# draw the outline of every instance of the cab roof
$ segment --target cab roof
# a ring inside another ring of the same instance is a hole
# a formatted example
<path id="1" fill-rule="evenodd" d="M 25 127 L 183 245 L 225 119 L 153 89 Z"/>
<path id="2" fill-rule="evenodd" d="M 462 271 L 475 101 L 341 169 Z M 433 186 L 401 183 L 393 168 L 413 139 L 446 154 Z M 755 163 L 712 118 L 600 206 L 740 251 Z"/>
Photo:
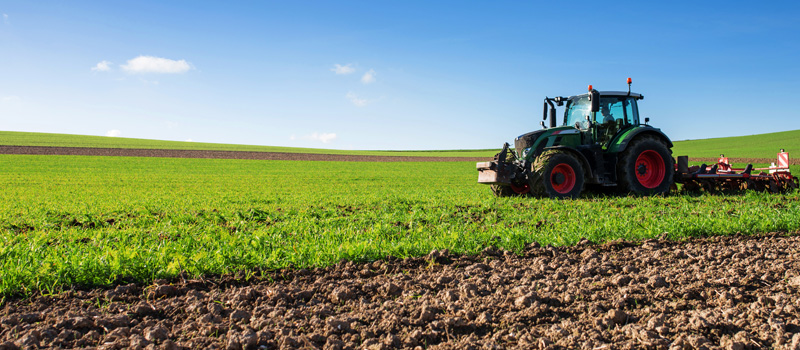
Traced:
<path id="1" fill-rule="evenodd" d="M 629 94 L 627 91 L 598 91 L 601 96 L 628 96 Z M 635 98 L 636 99 L 643 99 L 643 95 L 636 93 L 631 92 L 630 96 Z M 583 94 L 571 96 L 567 99 L 572 99 L 589 95 L 589 93 L 588 92 Z"/>

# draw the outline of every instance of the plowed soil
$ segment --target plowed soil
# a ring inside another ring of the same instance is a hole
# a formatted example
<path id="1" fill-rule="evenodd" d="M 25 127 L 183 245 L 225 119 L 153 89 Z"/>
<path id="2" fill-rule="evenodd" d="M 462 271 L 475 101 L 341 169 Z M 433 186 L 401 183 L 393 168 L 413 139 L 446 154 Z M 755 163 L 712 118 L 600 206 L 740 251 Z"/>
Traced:
<path id="1" fill-rule="evenodd" d="M 759 236 L 718 237 L 685 241 L 651 240 L 638 244 L 617 241 L 597 246 L 585 241 L 576 246 L 555 248 L 530 245 L 521 255 L 489 248 L 477 256 L 461 256 L 438 250 L 422 258 L 361 263 L 344 262 L 328 268 L 272 271 L 246 281 L 233 275 L 203 280 L 156 281 L 153 285 L 127 284 L 106 289 L 74 290 L 55 296 L 37 296 L 6 301 L 0 313 L 0 349 L 97 347 L 103 349 L 199 349 L 203 348 L 252 349 L 604 349 L 800 349 L 800 236 L 772 234 Z"/>
<path id="2" fill-rule="evenodd" d="M 0 154 L 54 155 L 118 156 L 145 157 L 191 158 L 232 159 L 273 160 L 337 161 L 391 162 L 407 161 L 424 162 L 482 161 L 489 160 L 489 157 L 428 157 L 406 156 L 377 156 L 289 153 L 269 152 L 233 151 L 186 150 L 152 149 L 98 148 L 72 147 L 24 146 L 14 146 L 0 145 Z M 738 166 L 746 164 L 769 164 L 777 159 L 755 158 L 730 158 L 730 162 Z M 692 158 L 691 161 L 712 164 L 717 162 L 717 158 Z M 795 165 L 800 164 L 800 159 L 790 159 L 790 164 Z"/>
<path id="3" fill-rule="evenodd" d="M 153 149 L 98 148 L 72 147 L 22 146 L 0 146 L 0 154 L 54 155 L 116 156 L 137 157 L 195 158 L 228 159 L 273 160 L 331 161 L 391 162 L 411 161 L 420 162 L 429 162 L 434 161 L 441 162 L 464 161 L 485 161 L 488 157 L 428 157 L 406 156 L 376 156 L 354 155 L 295 153 L 236 151 L 188 150 Z"/>

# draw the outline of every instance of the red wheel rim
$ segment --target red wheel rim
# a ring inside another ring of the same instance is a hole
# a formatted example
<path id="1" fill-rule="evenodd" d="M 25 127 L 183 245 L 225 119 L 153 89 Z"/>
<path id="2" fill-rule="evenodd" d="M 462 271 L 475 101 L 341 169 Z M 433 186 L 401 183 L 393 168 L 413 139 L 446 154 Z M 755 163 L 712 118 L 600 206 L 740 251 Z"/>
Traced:
<path id="1" fill-rule="evenodd" d="M 576 177 L 575 172 L 573 168 L 567 164 L 562 163 L 555 166 L 552 171 L 550 177 L 550 181 L 551 185 L 556 192 L 563 194 L 569 193 L 574 187 L 576 182 Z"/>
<path id="2" fill-rule="evenodd" d="M 526 184 L 522 186 L 517 186 L 513 184 L 510 185 L 512 186 L 510 186 L 513 192 L 517 194 L 524 194 L 529 192 L 530 190 L 530 188 L 528 184 Z"/>
<path id="3" fill-rule="evenodd" d="M 662 184 L 665 176 L 666 170 L 663 159 L 656 151 L 651 150 L 647 150 L 638 155 L 635 165 L 635 173 L 640 184 L 646 188 L 652 189 L 657 187 Z"/>

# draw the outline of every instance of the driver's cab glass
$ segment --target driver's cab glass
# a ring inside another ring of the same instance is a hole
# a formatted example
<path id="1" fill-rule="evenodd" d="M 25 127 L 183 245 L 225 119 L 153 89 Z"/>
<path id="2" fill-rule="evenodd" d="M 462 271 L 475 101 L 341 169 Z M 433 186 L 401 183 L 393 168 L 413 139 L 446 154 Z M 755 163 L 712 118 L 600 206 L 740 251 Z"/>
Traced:
<path id="1" fill-rule="evenodd" d="M 597 113 L 595 122 L 598 124 L 616 124 L 620 126 L 625 125 L 631 125 L 635 124 L 635 114 L 633 105 L 635 100 L 626 96 L 622 96 L 618 97 L 605 97 L 601 98 L 600 111 Z"/>
<path id="2" fill-rule="evenodd" d="M 587 95 L 575 98 L 569 101 L 565 113 L 565 126 L 574 126 L 583 129 L 588 129 L 588 123 L 586 119 L 587 116 L 591 115 L 591 104 Z"/>
<path id="3" fill-rule="evenodd" d="M 616 120 L 625 119 L 625 113 L 623 103 L 623 101 L 618 98 L 601 98 L 600 103 L 600 111 L 596 114 L 596 118 L 595 123 L 600 124 L 607 124 L 616 123 Z"/>

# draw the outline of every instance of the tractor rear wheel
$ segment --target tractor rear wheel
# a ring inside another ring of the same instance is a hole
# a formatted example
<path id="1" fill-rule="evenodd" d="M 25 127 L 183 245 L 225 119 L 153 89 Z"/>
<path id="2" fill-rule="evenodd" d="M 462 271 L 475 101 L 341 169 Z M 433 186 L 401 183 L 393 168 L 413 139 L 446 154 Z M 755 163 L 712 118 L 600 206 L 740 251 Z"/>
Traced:
<path id="1" fill-rule="evenodd" d="M 554 198 L 577 198 L 583 189 L 584 181 L 584 170 L 580 162 L 577 158 L 567 151 L 553 150 L 544 153 L 537 157 L 532 167 L 530 186 L 532 193 L 537 196 L 548 196 Z"/>
<path id="2" fill-rule="evenodd" d="M 668 192 L 673 182 L 674 171 L 674 162 L 669 148 L 660 140 L 651 136 L 641 136 L 629 145 L 620 156 L 617 171 L 619 188 L 624 192 L 647 195 L 659 195 Z"/>

